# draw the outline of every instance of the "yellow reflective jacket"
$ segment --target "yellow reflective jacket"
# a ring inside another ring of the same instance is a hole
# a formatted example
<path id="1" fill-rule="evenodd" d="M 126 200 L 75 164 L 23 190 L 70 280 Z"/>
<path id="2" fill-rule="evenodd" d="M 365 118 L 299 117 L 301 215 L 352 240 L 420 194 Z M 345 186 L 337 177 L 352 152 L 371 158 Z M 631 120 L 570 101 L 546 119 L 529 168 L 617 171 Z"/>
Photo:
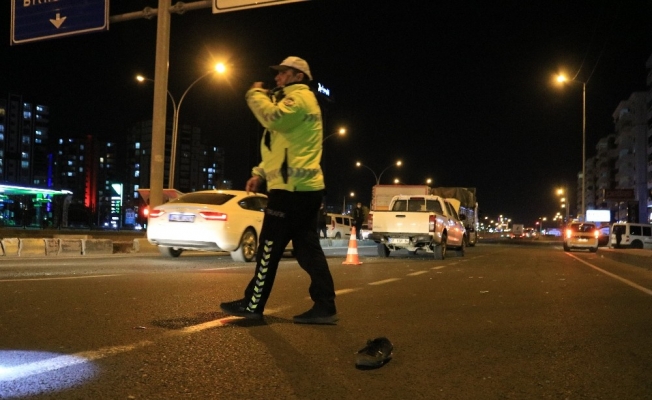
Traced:
<path id="1" fill-rule="evenodd" d="M 262 162 L 252 170 L 252 174 L 260 176 L 267 181 L 267 190 L 278 189 L 293 191 L 315 191 L 324 189 L 324 179 L 320 164 L 322 153 L 322 143 L 323 135 L 321 110 L 314 94 L 306 84 L 295 83 L 284 87 L 270 99 L 266 89 L 250 89 L 246 94 L 246 101 L 258 121 L 266 128 L 261 141 L 261 150 Z"/>

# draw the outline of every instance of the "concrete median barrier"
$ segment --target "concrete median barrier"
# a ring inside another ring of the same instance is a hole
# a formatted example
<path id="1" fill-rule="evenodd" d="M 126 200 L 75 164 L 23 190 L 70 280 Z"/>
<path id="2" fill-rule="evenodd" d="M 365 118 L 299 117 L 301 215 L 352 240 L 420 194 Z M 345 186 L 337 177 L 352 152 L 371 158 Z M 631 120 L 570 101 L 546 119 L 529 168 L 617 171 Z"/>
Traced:
<path id="1" fill-rule="evenodd" d="M 20 257 L 39 256 L 44 256 L 46 253 L 45 239 L 19 239 L 19 247 L 18 254 Z"/>
<path id="2" fill-rule="evenodd" d="M 19 238 L 3 238 L 0 243 L 1 243 L 3 252 L 3 256 L 19 256 Z"/>
<path id="3" fill-rule="evenodd" d="M 83 255 L 99 255 L 106 254 L 108 255 L 113 254 L 113 241 L 109 239 L 88 239 L 82 240 L 83 246 Z"/>
<path id="4" fill-rule="evenodd" d="M 158 251 L 158 246 L 152 244 L 146 239 L 135 239 L 133 240 L 134 244 L 133 245 L 135 252 L 140 253 L 157 253 Z"/>
<path id="5" fill-rule="evenodd" d="M 56 239 L 60 241 L 59 242 L 59 250 L 57 255 L 77 255 L 79 256 L 84 255 L 83 248 L 83 239 Z"/>

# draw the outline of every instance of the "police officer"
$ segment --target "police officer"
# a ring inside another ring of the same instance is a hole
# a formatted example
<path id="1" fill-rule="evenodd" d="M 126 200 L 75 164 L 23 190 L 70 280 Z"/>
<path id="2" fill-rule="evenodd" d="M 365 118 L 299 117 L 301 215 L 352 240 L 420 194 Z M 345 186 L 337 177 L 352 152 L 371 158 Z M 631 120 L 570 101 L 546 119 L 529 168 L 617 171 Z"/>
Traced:
<path id="1" fill-rule="evenodd" d="M 299 57 L 290 56 L 278 65 L 270 67 L 278 72 L 275 78 L 277 87 L 271 91 L 264 90 L 262 82 L 257 82 L 246 92 L 246 101 L 253 114 L 265 129 L 261 145 L 262 162 L 252 170 L 252 177 L 246 182 L 246 191 L 258 192 L 266 182 L 268 193 L 268 205 L 266 209 L 257 252 L 255 273 L 244 292 L 244 298 L 221 304 L 221 309 L 228 314 L 253 319 L 261 319 L 275 279 L 279 261 L 287 244 L 292 240 L 294 253 L 301 268 L 307 272 L 311 279 L 309 291 L 313 304 L 312 308 L 302 314 L 293 317 L 294 323 L 333 324 L 337 321 L 333 280 L 319 240 L 315 217 L 319 210 L 325 187 L 323 174 L 320 166 L 323 136 L 321 111 L 314 93 L 310 90 L 308 83 L 312 78 L 308 63 Z"/>

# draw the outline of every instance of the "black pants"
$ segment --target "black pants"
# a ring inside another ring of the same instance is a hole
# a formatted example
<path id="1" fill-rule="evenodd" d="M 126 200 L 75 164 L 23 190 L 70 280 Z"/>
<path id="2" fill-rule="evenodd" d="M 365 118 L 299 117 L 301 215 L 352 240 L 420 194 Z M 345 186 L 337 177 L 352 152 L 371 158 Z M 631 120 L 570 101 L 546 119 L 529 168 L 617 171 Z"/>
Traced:
<path id="1" fill-rule="evenodd" d="M 315 309 L 332 314 L 336 313 L 334 283 L 324 254 L 319 242 L 319 236 L 317 232 L 317 214 L 322 201 L 323 191 L 307 192 L 292 192 L 281 190 L 271 190 L 268 195 L 268 204 L 265 214 L 256 257 L 256 269 L 253 277 L 245 290 L 245 299 L 249 301 L 248 310 L 262 314 L 272 289 L 280 260 L 289 241 L 293 241 L 293 250 L 300 267 L 308 273 L 311 279 L 309 291 Z"/>

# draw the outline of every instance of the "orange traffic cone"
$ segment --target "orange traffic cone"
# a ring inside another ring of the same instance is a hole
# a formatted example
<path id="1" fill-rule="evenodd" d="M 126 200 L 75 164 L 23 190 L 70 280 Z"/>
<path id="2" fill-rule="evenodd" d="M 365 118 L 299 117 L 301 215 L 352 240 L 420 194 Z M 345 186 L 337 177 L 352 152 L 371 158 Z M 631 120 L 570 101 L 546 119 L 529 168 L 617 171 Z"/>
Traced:
<path id="1" fill-rule="evenodd" d="M 346 260 L 341 264 L 345 265 L 359 265 L 363 263 L 359 261 L 357 246 L 356 230 L 354 226 L 351 231 L 348 250 L 347 251 L 347 256 Z"/>

